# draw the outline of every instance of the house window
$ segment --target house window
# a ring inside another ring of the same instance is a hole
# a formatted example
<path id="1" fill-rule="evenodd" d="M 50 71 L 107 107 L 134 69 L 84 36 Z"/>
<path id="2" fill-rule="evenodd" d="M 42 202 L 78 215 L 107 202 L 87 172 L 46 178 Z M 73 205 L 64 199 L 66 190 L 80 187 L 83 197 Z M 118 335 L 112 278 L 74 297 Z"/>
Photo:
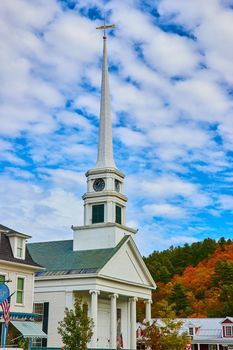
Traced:
<path id="1" fill-rule="evenodd" d="M 190 327 L 189 330 L 189 335 L 192 336 L 194 335 L 194 332 L 192 327 Z"/>
<path id="2" fill-rule="evenodd" d="M 215 344 L 209 344 L 208 349 L 209 350 L 217 350 L 217 345 Z"/>
<path id="3" fill-rule="evenodd" d="M 225 329 L 225 335 L 229 337 L 233 336 L 232 335 L 232 327 L 230 326 L 226 326 Z"/>
<path id="4" fill-rule="evenodd" d="M 42 329 L 44 333 L 48 334 L 48 330 L 49 310 L 49 303 L 47 302 L 44 302 L 40 303 L 34 303 L 34 307 L 33 309 L 35 314 L 36 312 L 37 316 L 34 321 L 41 325 L 41 329 Z M 47 346 L 47 339 L 45 338 L 34 338 L 33 343 L 32 342 L 33 347 L 44 348 L 48 347 Z"/>
<path id="5" fill-rule="evenodd" d="M 120 206 L 116 205 L 116 214 L 115 212 L 116 216 L 116 221 L 115 219 L 116 223 L 121 224 L 122 218 L 122 208 Z"/>
<path id="6" fill-rule="evenodd" d="M 93 205 L 92 208 L 92 223 L 100 223 L 104 222 L 104 204 L 99 204 L 97 205 Z"/>
<path id="7" fill-rule="evenodd" d="M 38 315 L 35 318 L 35 322 L 41 323 L 43 321 L 44 307 L 44 303 L 34 303 L 34 313 Z"/>
<path id="8" fill-rule="evenodd" d="M 4 283 L 5 281 L 5 275 L 1 275 L 0 273 L 0 284 Z"/>
<path id="9" fill-rule="evenodd" d="M 42 343 L 43 339 L 41 338 L 33 338 L 32 343 L 32 347 L 35 348 L 42 348 Z"/>
<path id="10" fill-rule="evenodd" d="M 18 304 L 23 304 L 24 298 L 24 278 L 22 277 L 18 277 L 17 280 L 17 285 L 16 302 Z"/>
<path id="11" fill-rule="evenodd" d="M 23 258 L 23 248 L 24 240 L 21 238 L 17 238 L 17 258 Z"/>

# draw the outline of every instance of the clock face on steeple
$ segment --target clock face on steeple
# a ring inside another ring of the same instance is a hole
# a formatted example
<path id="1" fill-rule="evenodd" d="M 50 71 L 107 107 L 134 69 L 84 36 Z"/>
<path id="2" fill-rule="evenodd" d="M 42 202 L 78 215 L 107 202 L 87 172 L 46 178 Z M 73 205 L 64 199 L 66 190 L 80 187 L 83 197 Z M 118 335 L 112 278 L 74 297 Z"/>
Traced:
<path id="1" fill-rule="evenodd" d="M 102 191 L 105 187 L 105 181 L 101 178 L 99 178 L 95 180 L 93 184 L 93 186 L 94 190 L 98 192 L 98 191 Z"/>

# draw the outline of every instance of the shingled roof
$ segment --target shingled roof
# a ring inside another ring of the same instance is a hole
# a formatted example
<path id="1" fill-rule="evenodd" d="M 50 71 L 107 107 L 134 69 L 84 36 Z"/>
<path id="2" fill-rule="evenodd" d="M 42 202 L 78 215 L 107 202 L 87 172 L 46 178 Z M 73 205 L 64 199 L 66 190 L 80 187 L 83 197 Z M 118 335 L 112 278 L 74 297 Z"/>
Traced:
<path id="1" fill-rule="evenodd" d="M 12 251 L 10 242 L 8 237 L 12 234 L 18 234 L 25 237 L 31 237 L 29 236 L 24 234 L 13 230 L 5 226 L 0 224 L 0 260 L 2 260 L 27 265 L 38 267 L 42 267 L 40 265 L 33 260 L 26 246 L 25 257 L 25 259 L 21 259 L 15 258 Z"/>
<path id="2" fill-rule="evenodd" d="M 78 251 L 73 251 L 73 240 L 54 241 L 50 242 L 32 243 L 28 244 L 29 251 L 33 258 L 36 262 L 43 265 L 46 269 L 45 271 L 39 272 L 38 271 L 37 276 L 62 275 L 97 273 L 111 258 L 120 248 L 126 241 L 129 236 L 125 236 L 119 243 L 115 248 L 102 249 Z"/>

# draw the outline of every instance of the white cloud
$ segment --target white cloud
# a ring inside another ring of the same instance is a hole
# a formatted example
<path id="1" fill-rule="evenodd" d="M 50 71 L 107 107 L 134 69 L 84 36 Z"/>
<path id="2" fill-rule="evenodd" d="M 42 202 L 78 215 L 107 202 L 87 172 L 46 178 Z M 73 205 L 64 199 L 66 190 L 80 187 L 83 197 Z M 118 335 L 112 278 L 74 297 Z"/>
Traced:
<path id="1" fill-rule="evenodd" d="M 173 224 L 163 223 L 163 225 L 155 221 L 155 222 L 149 225 L 145 225 L 140 229 L 135 238 L 138 245 L 143 253 L 146 255 L 153 253 L 151 247 L 155 247 L 155 250 L 162 249 L 166 249 L 171 246 L 181 245 L 185 243 L 189 243 L 190 244 L 197 241 L 197 239 L 195 236 L 196 232 L 202 232 L 208 230 L 208 227 L 198 227 L 194 230 L 189 228 L 190 227 L 185 227 L 185 234 L 182 226 L 177 225 Z"/>
<path id="2" fill-rule="evenodd" d="M 161 70 L 162 72 L 171 76 L 178 75 L 189 75 L 197 67 L 199 60 L 198 53 L 196 50 L 195 45 L 191 40 L 184 37 L 180 37 L 179 35 L 166 33 L 160 30 L 156 30 L 150 41 L 143 46 L 143 49 L 146 59 L 153 68 Z"/>
<path id="3" fill-rule="evenodd" d="M 148 204 L 143 207 L 143 209 L 146 213 L 148 215 L 155 217 L 172 218 L 178 220 L 176 219 L 184 218 L 186 213 L 184 209 L 174 205 L 168 204 Z"/>
<path id="4" fill-rule="evenodd" d="M 121 127 L 119 128 L 117 128 L 115 132 L 117 138 L 126 145 L 130 147 L 138 147 L 136 146 L 143 147 L 148 146 L 148 141 L 146 137 L 146 135 L 144 135 L 140 132 L 134 131 L 130 129 Z"/>
<path id="5" fill-rule="evenodd" d="M 181 197 L 186 200 L 187 200 L 193 205 L 199 207 L 204 207 L 210 204 L 211 200 L 207 194 L 201 191 L 197 185 L 177 177 L 178 176 L 166 176 L 168 175 L 161 176 L 157 176 L 153 179 L 153 175 L 149 173 L 145 173 L 139 177 L 138 175 L 134 176 L 130 176 L 128 181 L 130 194 L 136 193 L 138 197 L 142 198 L 161 200 L 168 200 Z M 136 190 L 140 182 L 140 194 Z"/>
<path id="6" fill-rule="evenodd" d="M 2 177 L 1 180 L 0 193 L 2 199 L 0 205 L 0 220 L 2 224 L 34 236 L 34 240 L 47 240 L 71 238 L 71 232 L 69 229 L 72 224 L 82 224 L 83 216 L 83 210 L 82 201 L 71 192 L 62 189 L 58 187 L 47 191 L 42 187 L 18 180 L 13 180 L 7 177 Z"/>
<path id="7" fill-rule="evenodd" d="M 176 83 L 173 90 L 171 90 L 171 98 L 175 106 L 184 113 L 189 116 L 195 120 L 198 120 L 212 122 L 217 122 L 222 120 L 223 116 L 227 114 L 231 106 L 230 100 L 229 99 L 221 88 L 220 86 L 207 77 L 204 77 L 204 79 L 195 78 L 191 80 L 181 81 Z"/>
<path id="8" fill-rule="evenodd" d="M 205 130 L 202 130 L 196 126 L 191 124 L 183 125 L 180 123 L 179 125 L 169 126 L 164 126 L 158 127 L 153 129 L 148 132 L 150 139 L 157 143 L 163 143 L 170 144 L 174 145 L 185 146 L 189 148 L 201 148 L 206 146 L 209 141 L 210 143 L 210 138 L 208 134 Z"/>
<path id="9" fill-rule="evenodd" d="M 67 128 L 67 126 L 72 127 L 76 127 L 80 128 L 85 131 L 89 132 L 93 130 L 94 128 L 94 127 L 87 118 L 78 113 L 71 112 L 67 111 L 63 111 L 56 115 L 56 116 L 60 123 L 64 124 Z"/>
<path id="10" fill-rule="evenodd" d="M 30 171 L 23 170 L 19 168 L 15 167 L 7 167 L 4 169 L 4 173 L 8 174 L 8 173 L 13 175 L 14 177 L 19 178 L 31 180 L 34 176 Z M 12 161 L 15 163 L 18 163 L 14 161 Z M 21 165 L 23 164 L 18 164 Z"/>
<path id="11" fill-rule="evenodd" d="M 220 205 L 223 210 L 229 210 L 233 212 L 233 196 L 231 195 L 221 195 L 219 199 Z"/>

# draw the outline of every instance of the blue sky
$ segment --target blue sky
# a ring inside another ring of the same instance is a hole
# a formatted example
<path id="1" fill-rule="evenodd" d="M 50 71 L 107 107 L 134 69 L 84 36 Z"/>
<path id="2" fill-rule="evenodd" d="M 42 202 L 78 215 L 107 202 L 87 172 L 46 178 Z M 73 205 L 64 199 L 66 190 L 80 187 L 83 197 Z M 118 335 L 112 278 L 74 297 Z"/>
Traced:
<path id="1" fill-rule="evenodd" d="M 101 78 L 102 34 L 94 29 L 103 23 L 104 15 L 108 23 L 116 24 L 115 30 L 109 34 L 108 49 L 115 160 L 119 169 L 126 173 L 126 193 L 129 198 L 127 210 L 127 224 L 139 229 L 136 239 L 143 255 L 175 245 L 189 243 L 209 237 L 217 239 L 221 237 L 233 238 L 233 193 L 232 189 L 233 127 L 232 99 L 233 89 L 233 13 L 231 0 L 164 0 L 152 1 L 86 0 L 74 1 L 36 0 L 2 0 L 0 4 L 1 65 L 0 110 L 0 223 L 32 235 L 34 241 L 72 238 L 71 225 L 83 225 L 82 195 L 86 189 L 85 172 L 94 166 L 96 160 Z"/>

